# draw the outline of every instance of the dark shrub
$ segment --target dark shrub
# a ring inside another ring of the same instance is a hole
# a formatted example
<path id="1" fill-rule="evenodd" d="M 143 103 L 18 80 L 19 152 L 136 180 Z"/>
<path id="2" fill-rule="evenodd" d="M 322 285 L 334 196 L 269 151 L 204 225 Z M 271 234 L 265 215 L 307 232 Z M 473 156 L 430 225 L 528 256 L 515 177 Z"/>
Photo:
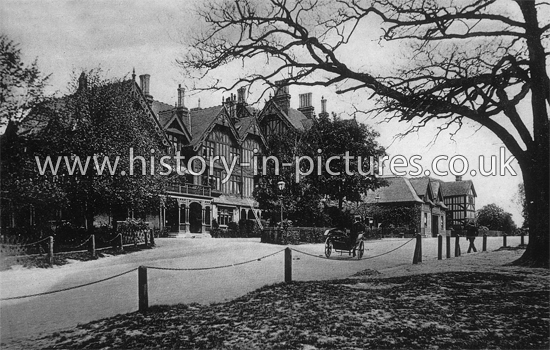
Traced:
<path id="1" fill-rule="evenodd" d="M 237 237 L 237 236 L 239 232 L 239 225 L 236 223 L 232 221 L 228 223 L 227 231 L 228 229 L 228 236 L 231 237 Z"/>
<path id="2" fill-rule="evenodd" d="M 248 235 L 246 223 L 247 223 L 247 219 L 240 219 L 238 223 L 239 229 L 239 236 L 242 237 L 247 237 Z"/>
<path id="3" fill-rule="evenodd" d="M 215 229 L 219 229 L 219 224 L 217 220 L 218 219 L 213 219 L 212 222 L 212 228 Z"/>
<path id="4" fill-rule="evenodd" d="M 58 227 L 56 231 L 55 230 L 55 235 L 54 239 L 56 244 L 71 245 L 76 245 L 80 243 L 89 237 L 88 231 L 83 227 L 79 227 L 67 222 Z"/>
<path id="5" fill-rule="evenodd" d="M 324 210 L 330 219 L 330 223 L 331 227 L 340 228 L 340 229 L 351 228 L 353 221 L 353 215 L 348 211 L 343 211 L 336 207 L 328 207 Z"/>
<path id="6" fill-rule="evenodd" d="M 153 229 L 153 233 L 155 238 L 164 237 L 168 237 L 169 232 L 168 228 L 165 227 L 161 229 L 157 228 L 155 228 Z"/>

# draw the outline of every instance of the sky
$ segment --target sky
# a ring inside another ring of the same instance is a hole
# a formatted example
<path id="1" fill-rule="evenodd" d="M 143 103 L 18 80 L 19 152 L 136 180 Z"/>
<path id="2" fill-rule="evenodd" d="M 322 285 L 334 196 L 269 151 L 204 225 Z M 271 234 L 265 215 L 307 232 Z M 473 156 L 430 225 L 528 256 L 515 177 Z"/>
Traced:
<path id="1" fill-rule="evenodd" d="M 35 58 L 42 73 L 51 74 L 47 93 L 60 95 L 66 93 L 68 84 L 74 72 L 100 67 L 104 70 L 107 77 L 119 78 L 130 74 L 134 68 L 137 74 L 151 74 L 150 91 L 156 100 L 171 104 L 176 103 L 178 83 L 190 88 L 198 83 L 187 78 L 175 62 L 186 52 L 186 38 L 202 24 L 194 15 L 194 1 L 139 1 L 121 0 L 99 1 L 3 0 L 0 4 L 0 30 L 11 39 L 20 44 L 24 61 L 31 63 Z M 414 155 L 422 156 L 421 166 L 427 169 L 436 156 L 464 156 L 468 161 L 470 169 L 476 168 L 480 156 L 486 157 L 486 164 L 490 165 L 490 156 L 496 157 L 497 164 L 511 155 L 506 149 L 502 158 L 503 143 L 488 130 L 481 129 L 473 123 L 466 122 L 453 140 L 448 133 L 443 133 L 432 143 L 436 125 L 428 126 L 419 132 L 398 140 L 393 139 L 396 133 L 405 131 L 409 125 L 397 122 L 381 123 L 379 119 L 358 116 L 357 120 L 372 125 L 380 134 L 379 143 L 387 148 L 387 153 L 391 156 L 401 155 L 408 158 Z M 473 180 L 477 195 L 476 210 L 487 204 L 494 203 L 511 213 L 518 227 L 522 224 L 521 209 L 515 200 L 518 186 L 522 182 L 521 171 L 514 160 L 511 164 L 517 175 L 510 174 L 491 176 L 473 175 L 469 172 L 462 178 Z M 298 93 L 313 92 L 313 102 L 316 112 L 320 111 L 321 97 L 326 97 L 328 112 L 336 112 L 344 118 L 349 118 L 354 106 L 362 104 L 370 95 L 365 91 L 338 96 L 333 88 L 319 88 L 291 87 L 291 107 L 298 108 Z M 206 107 L 219 104 L 224 94 L 220 92 L 198 94 L 188 90 L 185 103 L 188 108 L 199 106 Z M 404 52 L 378 50 L 375 41 L 371 40 L 369 44 L 369 59 L 388 65 L 403 57 Z M 221 73 L 226 79 L 238 76 L 242 71 L 228 69 Z M 435 176 L 445 181 L 453 181 L 455 176 Z M 445 170 L 446 161 L 442 160 L 439 168 Z M 365 58 L 356 54 L 358 60 Z"/>

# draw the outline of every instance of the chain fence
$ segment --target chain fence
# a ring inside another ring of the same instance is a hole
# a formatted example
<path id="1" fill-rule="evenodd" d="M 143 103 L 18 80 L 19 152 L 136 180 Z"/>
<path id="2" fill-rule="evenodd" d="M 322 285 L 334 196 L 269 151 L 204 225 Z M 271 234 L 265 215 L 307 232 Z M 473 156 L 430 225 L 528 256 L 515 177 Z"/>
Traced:
<path id="1" fill-rule="evenodd" d="M 75 249 L 80 248 L 82 247 L 92 239 L 92 235 L 90 235 L 90 236 L 78 245 L 71 245 L 61 244 L 55 245 L 60 249 Z"/>
<path id="2" fill-rule="evenodd" d="M 286 249 L 283 249 L 273 253 L 254 259 L 248 260 L 243 262 L 223 265 L 209 267 L 189 268 L 171 268 L 161 267 L 147 266 L 143 266 L 149 269 L 159 270 L 180 271 L 198 271 L 218 269 L 226 268 L 231 267 L 238 266 L 254 262 L 263 260 L 264 259 L 280 253 Z"/>
<path id="3" fill-rule="evenodd" d="M 45 292 L 27 295 L 13 297 L 1 298 L 0 301 L 4 301 L 20 299 L 33 297 L 52 294 L 67 291 L 81 288 L 110 280 L 127 274 L 137 270 L 137 268 L 133 268 L 133 269 L 99 280 L 79 285 L 52 291 Z"/>
<path id="4" fill-rule="evenodd" d="M 371 259 L 386 255 L 391 253 L 399 249 L 416 239 L 417 238 L 411 238 L 411 239 L 399 246 L 387 252 L 380 254 L 372 256 L 366 257 L 363 255 L 364 256 L 360 259 L 353 259 L 353 261 L 358 261 Z M 352 258 L 348 259 L 331 259 L 321 255 L 317 255 L 309 253 L 293 248 L 291 248 L 292 250 L 305 255 L 310 256 L 321 259 L 335 261 L 348 261 L 352 260 Z"/>
<path id="5" fill-rule="evenodd" d="M 288 249 L 292 250 L 305 255 L 327 260 L 331 260 L 325 257 L 320 256 L 305 252 L 301 250 L 293 248 L 285 248 L 269 254 L 256 258 L 236 263 L 207 267 L 185 268 L 176 268 L 152 266 L 139 266 L 142 268 L 154 270 L 175 271 L 201 271 L 228 268 L 247 264 L 260 261 L 281 253 Z M 0 301 L 4 301 L 20 299 L 52 294 L 72 290 L 107 281 L 127 274 L 139 269 L 137 267 L 106 278 L 91 282 L 79 285 L 52 291 L 20 296 L 1 298 Z M 387 252 L 373 256 L 364 258 L 364 260 L 379 257 L 390 253 L 401 248 L 412 241 L 414 238 Z M 338 259 L 331 259 L 334 261 L 349 261 L 348 259 L 344 260 Z M 91 237 L 89 237 L 86 241 L 81 244 L 82 245 L 88 242 Z M 32 243 L 36 244 L 46 240 L 47 239 Z"/>

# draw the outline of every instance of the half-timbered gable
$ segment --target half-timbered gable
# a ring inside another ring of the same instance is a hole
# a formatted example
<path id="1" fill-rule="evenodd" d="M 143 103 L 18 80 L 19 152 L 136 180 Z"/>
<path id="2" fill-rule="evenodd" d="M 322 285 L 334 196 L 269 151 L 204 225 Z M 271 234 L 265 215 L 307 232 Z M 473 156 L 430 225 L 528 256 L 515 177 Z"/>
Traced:
<path id="1" fill-rule="evenodd" d="M 444 201 L 448 208 L 447 219 L 449 227 L 456 226 L 463 226 L 466 219 L 475 219 L 475 199 L 477 196 L 473 182 L 469 180 L 462 181 L 462 177 L 457 177 L 457 180 L 453 182 L 446 182 L 442 183 L 442 190 Z"/>
<path id="2" fill-rule="evenodd" d="M 291 130 L 306 130 L 310 128 L 314 122 L 314 110 L 311 104 L 311 93 L 300 95 L 300 106 L 297 110 L 290 107 L 290 97 L 288 86 L 283 86 L 283 82 L 277 82 L 277 89 L 273 98 L 268 101 L 258 116 L 258 122 L 262 132 L 267 139 L 276 134 L 281 134 Z"/>

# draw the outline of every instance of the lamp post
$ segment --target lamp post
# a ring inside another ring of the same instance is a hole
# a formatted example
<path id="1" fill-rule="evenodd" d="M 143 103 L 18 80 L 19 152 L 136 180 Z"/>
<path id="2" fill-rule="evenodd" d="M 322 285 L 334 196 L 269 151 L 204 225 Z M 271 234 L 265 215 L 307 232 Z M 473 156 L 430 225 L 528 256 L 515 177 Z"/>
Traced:
<path id="1" fill-rule="evenodd" d="M 285 188 L 286 183 L 284 181 L 280 181 L 276 184 L 278 185 L 280 199 L 281 215 L 281 228 L 283 224 L 283 197 L 282 193 Z"/>
<path id="2" fill-rule="evenodd" d="M 375 197 L 376 205 L 377 206 L 379 202 L 380 198 L 380 194 L 378 192 Z M 378 220 L 376 223 L 376 227 L 378 228 Z"/>

